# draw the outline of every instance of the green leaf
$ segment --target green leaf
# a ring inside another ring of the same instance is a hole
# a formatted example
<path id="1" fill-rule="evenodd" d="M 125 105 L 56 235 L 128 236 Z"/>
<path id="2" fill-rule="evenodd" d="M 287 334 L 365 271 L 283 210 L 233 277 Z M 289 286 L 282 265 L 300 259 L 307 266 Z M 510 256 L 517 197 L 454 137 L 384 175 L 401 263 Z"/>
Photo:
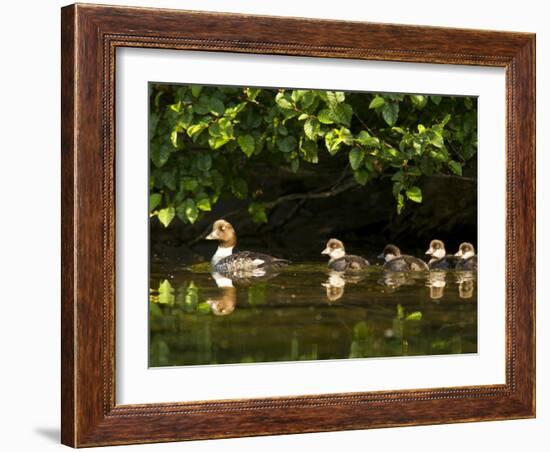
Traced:
<path id="1" fill-rule="evenodd" d="M 189 88 L 191 88 L 191 92 L 193 97 L 198 98 L 203 88 L 202 86 L 198 85 L 193 85 Z"/>
<path id="2" fill-rule="evenodd" d="M 427 103 L 428 100 L 426 96 L 420 95 L 411 95 L 410 98 L 412 102 L 412 103 L 416 108 L 420 109 L 424 108 Z"/>
<path id="3" fill-rule="evenodd" d="M 185 223 L 189 223 L 193 224 L 197 220 L 199 213 L 197 206 L 194 200 L 190 199 L 186 199 L 184 202 L 177 207 L 176 212 L 179 218 Z"/>
<path id="4" fill-rule="evenodd" d="M 447 162 L 447 166 L 451 169 L 452 172 L 457 175 L 462 176 L 462 166 L 457 162 L 453 160 L 451 160 Z"/>
<path id="5" fill-rule="evenodd" d="M 397 212 L 399 215 L 402 211 L 404 207 L 404 196 L 400 193 L 398 193 L 396 199 L 397 197 Z"/>
<path id="6" fill-rule="evenodd" d="M 353 113 L 353 108 L 348 104 L 343 103 L 335 106 L 331 110 L 331 114 L 333 121 L 339 124 L 344 125 L 348 127 L 350 126 L 351 120 Z"/>
<path id="7" fill-rule="evenodd" d="M 328 109 L 324 109 L 320 111 L 319 112 L 317 116 L 317 117 L 320 123 L 325 124 L 332 124 L 334 123 L 331 111 Z"/>
<path id="8" fill-rule="evenodd" d="M 194 111 L 198 114 L 203 115 L 207 114 L 209 111 L 209 97 L 206 95 L 201 95 L 198 100 L 198 101 L 193 104 Z"/>
<path id="9" fill-rule="evenodd" d="M 205 195 L 196 200 L 196 205 L 199 210 L 206 211 L 211 211 L 211 205 L 209 197 Z"/>
<path id="10" fill-rule="evenodd" d="M 296 159 L 291 160 L 290 164 L 292 172 L 295 173 L 298 171 L 300 163 L 300 161 L 298 158 L 294 158 Z"/>
<path id="11" fill-rule="evenodd" d="M 354 172 L 354 177 L 357 183 L 364 186 L 368 182 L 369 176 L 369 175 L 368 171 L 362 169 Z"/>
<path id="12" fill-rule="evenodd" d="M 285 93 L 281 92 L 280 92 L 276 95 L 275 100 L 277 105 L 283 109 L 292 109 L 293 107 L 291 102 L 285 97 Z"/>
<path id="13" fill-rule="evenodd" d="M 438 148 L 442 148 L 444 145 L 444 140 L 442 136 L 439 132 L 437 132 L 432 129 L 431 134 L 430 143 L 434 146 Z"/>
<path id="14" fill-rule="evenodd" d="M 333 129 L 325 135 L 325 144 L 327 149 L 331 155 L 334 155 L 340 148 L 342 142 L 340 139 L 338 131 L 339 130 Z"/>
<path id="15" fill-rule="evenodd" d="M 218 149 L 230 141 L 230 138 L 225 136 L 218 136 L 216 137 L 210 137 L 208 141 L 210 147 L 214 150 Z"/>
<path id="16" fill-rule="evenodd" d="M 168 208 L 161 209 L 158 214 L 159 221 L 166 227 L 171 223 L 175 216 L 175 209 L 172 207 L 166 207 Z"/>
<path id="17" fill-rule="evenodd" d="M 306 136 L 307 137 L 311 140 L 316 140 L 320 131 L 320 124 L 318 120 L 314 118 L 310 118 L 305 121 L 304 126 L 304 132 Z"/>
<path id="18" fill-rule="evenodd" d="M 442 99 L 442 96 L 434 95 L 430 96 L 429 96 L 431 101 L 436 105 L 438 106 L 440 103 Z"/>
<path id="19" fill-rule="evenodd" d="M 318 148 L 316 142 L 312 141 L 306 139 L 302 141 L 300 145 L 300 149 L 303 154 L 303 159 L 308 162 L 316 164 L 318 161 Z"/>
<path id="20" fill-rule="evenodd" d="M 220 99 L 214 97 L 210 97 L 212 98 L 209 98 L 208 106 L 209 112 L 216 116 L 220 116 L 224 114 L 225 110 L 225 107 L 223 103 Z"/>
<path id="21" fill-rule="evenodd" d="M 342 92 L 337 92 L 327 91 L 326 94 L 328 104 L 332 107 L 333 107 L 340 103 L 344 102 L 345 98 L 345 94 Z"/>
<path id="22" fill-rule="evenodd" d="M 414 202 L 419 203 L 423 202 L 422 201 L 422 192 L 420 188 L 416 186 L 412 186 L 406 190 L 406 194 L 407 198 Z"/>
<path id="23" fill-rule="evenodd" d="M 153 163 L 157 168 L 159 168 L 165 165 L 169 158 L 171 153 L 170 149 L 168 145 L 155 146 L 151 146 L 150 156 Z"/>
<path id="24" fill-rule="evenodd" d="M 180 183 L 182 188 L 187 191 L 191 191 L 191 192 L 197 189 L 199 184 L 196 178 L 189 177 L 185 177 L 183 178 L 182 178 Z"/>
<path id="25" fill-rule="evenodd" d="M 367 131 L 362 130 L 359 134 L 356 139 L 357 141 L 358 142 L 364 146 L 378 148 L 380 144 L 380 140 L 376 137 L 372 137 Z"/>
<path id="26" fill-rule="evenodd" d="M 369 105 L 369 109 L 376 109 L 384 105 L 385 104 L 385 100 L 383 97 L 376 95 L 370 103 Z"/>
<path id="27" fill-rule="evenodd" d="M 196 138 L 200 133 L 208 127 L 208 124 L 204 122 L 200 122 L 202 123 L 194 124 L 192 125 L 187 128 L 187 132 L 188 136 L 192 138 Z"/>
<path id="28" fill-rule="evenodd" d="M 173 147 L 177 149 L 178 147 L 178 132 L 175 130 L 173 130 L 170 135 L 170 140 L 172 144 Z"/>
<path id="29" fill-rule="evenodd" d="M 237 140 L 240 147 L 243 153 L 248 157 L 249 157 L 254 153 L 255 147 L 255 142 L 253 136 L 249 135 L 240 135 Z"/>
<path id="30" fill-rule="evenodd" d="M 159 205 L 162 199 L 162 194 L 160 193 L 151 193 L 149 199 L 149 210 L 152 211 Z"/>
<path id="31" fill-rule="evenodd" d="M 255 223 L 267 223 L 268 221 L 265 204 L 261 203 L 256 203 L 254 202 L 249 205 L 248 211 L 252 218 Z"/>
<path id="32" fill-rule="evenodd" d="M 248 191 L 248 186 L 247 181 L 241 178 L 235 178 L 232 182 L 231 186 L 232 194 L 239 199 L 244 199 L 247 197 Z"/>
<path id="33" fill-rule="evenodd" d="M 202 171 L 207 172 L 205 171 L 211 170 L 210 169 L 212 165 L 212 158 L 209 153 L 203 152 L 200 153 L 196 155 L 196 160 L 197 168 Z"/>
<path id="34" fill-rule="evenodd" d="M 354 148 L 350 151 L 349 155 L 349 159 L 350 165 L 353 170 L 357 170 L 361 165 L 363 161 L 364 157 L 364 155 L 363 151 L 357 148 Z"/>
<path id="35" fill-rule="evenodd" d="M 405 318 L 406 321 L 418 321 L 422 319 L 422 313 L 419 311 L 415 311 L 415 312 L 408 314 Z"/>
<path id="36" fill-rule="evenodd" d="M 389 126 L 393 126 L 396 122 L 398 117 L 399 109 L 399 104 L 394 102 L 393 103 L 389 103 L 384 105 L 382 109 L 382 115 L 385 121 Z"/>
<path id="37" fill-rule="evenodd" d="M 292 151 L 296 149 L 297 142 L 295 137 L 291 135 L 290 135 L 283 138 L 278 139 L 277 144 L 278 147 L 282 152 L 287 153 Z"/>

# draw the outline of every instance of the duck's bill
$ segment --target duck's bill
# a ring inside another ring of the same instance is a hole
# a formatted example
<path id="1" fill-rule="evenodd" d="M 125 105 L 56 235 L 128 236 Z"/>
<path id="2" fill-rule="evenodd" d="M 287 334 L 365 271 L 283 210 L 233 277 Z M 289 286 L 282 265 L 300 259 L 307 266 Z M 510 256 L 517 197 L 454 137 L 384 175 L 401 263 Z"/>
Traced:
<path id="1" fill-rule="evenodd" d="M 330 254 L 330 250 L 327 248 L 326 248 L 320 253 L 324 255 L 328 255 Z"/>
<path id="2" fill-rule="evenodd" d="M 383 253 L 380 254 L 376 257 L 379 259 L 385 259 L 385 257 Z"/>
<path id="3" fill-rule="evenodd" d="M 214 232 L 212 232 L 204 238 L 207 240 L 214 240 L 218 237 L 216 237 Z"/>
<path id="4" fill-rule="evenodd" d="M 431 249 L 429 249 L 424 253 L 427 255 L 433 255 L 434 252 L 433 249 L 429 248 Z"/>
<path id="5" fill-rule="evenodd" d="M 461 257 L 463 256 L 461 255 L 463 255 L 461 251 L 458 251 L 458 252 L 454 254 L 454 256 Z"/>

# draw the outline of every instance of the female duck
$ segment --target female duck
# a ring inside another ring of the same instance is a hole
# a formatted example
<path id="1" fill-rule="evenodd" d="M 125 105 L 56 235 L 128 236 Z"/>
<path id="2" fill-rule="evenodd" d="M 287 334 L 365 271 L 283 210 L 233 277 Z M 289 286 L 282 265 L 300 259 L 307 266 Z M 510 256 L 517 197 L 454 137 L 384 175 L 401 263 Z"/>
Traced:
<path id="1" fill-rule="evenodd" d="M 385 246 L 383 252 L 377 257 L 385 261 L 383 268 L 387 270 L 399 272 L 422 271 L 427 271 L 429 268 L 427 264 L 422 260 L 413 256 L 407 255 L 402 255 L 400 250 L 397 246 L 390 244 Z"/>
<path id="2" fill-rule="evenodd" d="M 447 255 L 444 244 L 441 240 L 431 240 L 429 249 L 426 252 L 426 254 L 432 256 L 428 263 L 430 269 L 447 270 L 456 268 L 459 258 L 453 255 Z"/>
<path id="3" fill-rule="evenodd" d="M 455 256 L 459 258 L 456 267 L 457 270 L 477 271 L 477 257 L 473 245 L 467 242 L 460 243 L 459 249 Z"/>
<path id="4" fill-rule="evenodd" d="M 206 238 L 208 240 L 216 240 L 219 242 L 217 250 L 211 260 L 212 271 L 223 273 L 250 273 L 254 275 L 262 276 L 271 271 L 276 270 L 283 266 L 288 265 L 290 261 L 273 257 L 266 254 L 247 251 L 232 252 L 237 243 L 237 237 L 234 228 L 229 222 L 220 219 L 214 223 L 212 231 Z"/>
<path id="5" fill-rule="evenodd" d="M 328 267 L 333 270 L 342 272 L 349 271 L 353 271 L 365 269 L 369 266 L 369 262 L 362 257 L 354 255 L 347 255 L 343 244 L 340 240 L 332 238 L 328 241 L 325 249 L 320 253 L 323 254 L 329 255 L 330 258 L 328 263 Z"/>

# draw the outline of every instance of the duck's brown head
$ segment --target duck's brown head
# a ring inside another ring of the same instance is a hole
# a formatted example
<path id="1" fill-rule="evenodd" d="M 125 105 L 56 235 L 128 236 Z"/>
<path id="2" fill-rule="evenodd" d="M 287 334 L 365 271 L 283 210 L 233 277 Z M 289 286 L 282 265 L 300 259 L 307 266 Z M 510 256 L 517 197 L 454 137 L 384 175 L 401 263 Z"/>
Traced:
<path id="1" fill-rule="evenodd" d="M 213 225 L 212 232 L 205 238 L 208 240 L 216 240 L 219 242 L 219 246 L 224 247 L 231 248 L 235 246 L 237 242 L 237 239 L 235 231 L 232 225 L 228 222 L 222 219 L 216 221 Z"/>
<path id="2" fill-rule="evenodd" d="M 325 249 L 320 253 L 323 254 L 329 255 L 331 259 L 338 259 L 345 256 L 345 250 L 343 242 L 337 239 L 331 238 L 327 243 Z"/>
<path id="3" fill-rule="evenodd" d="M 430 243 L 429 249 L 427 250 L 425 254 L 430 255 L 435 259 L 440 259 L 444 257 L 445 257 L 446 253 L 445 247 L 443 242 L 440 240 L 432 240 Z"/>
<path id="4" fill-rule="evenodd" d="M 383 251 L 378 257 L 379 259 L 383 259 L 387 262 L 392 260 L 401 255 L 400 249 L 396 246 L 392 244 L 387 244 L 389 245 L 386 245 Z"/>
<path id="5" fill-rule="evenodd" d="M 459 249 L 457 253 L 455 253 L 455 256 L 461 257 L 463 259 L 467 259 L 474 256 L 475 254 L 475 250 L 472 244 L 467 242 L 464 242 L 460 244 Z"/>

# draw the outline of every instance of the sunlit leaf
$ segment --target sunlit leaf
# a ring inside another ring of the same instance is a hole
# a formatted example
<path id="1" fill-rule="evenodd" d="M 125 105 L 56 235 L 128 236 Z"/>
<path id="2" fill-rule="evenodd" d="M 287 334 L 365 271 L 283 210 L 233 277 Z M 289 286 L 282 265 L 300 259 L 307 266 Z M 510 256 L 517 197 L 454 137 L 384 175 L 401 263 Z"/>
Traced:
<path id="1" fill-rule="evenodd" d="M 160 193 L 151 193 L 149 199 L 149 210 L 152 211 L 159 205 L 161 200 L 162 200 L 162 194 Z"/>
<path id="2" fill-rule="evenodd" d="M 405 191 L 407 198 L 414 202 L 419 203 L 423 202 L 422 201 L 422 192 L 420 188 L 416 186 L 413 186 L 409 188 Z"/>
<path id="3" fill-rule="evenodd" d="M 169 207 L 159 210 L 158 214 L 158 218 L 161 223 L 166 227 L 168 227 L 170 223 L 171 223 L 175 216 L 175 211 L 174 207 Z"/>

